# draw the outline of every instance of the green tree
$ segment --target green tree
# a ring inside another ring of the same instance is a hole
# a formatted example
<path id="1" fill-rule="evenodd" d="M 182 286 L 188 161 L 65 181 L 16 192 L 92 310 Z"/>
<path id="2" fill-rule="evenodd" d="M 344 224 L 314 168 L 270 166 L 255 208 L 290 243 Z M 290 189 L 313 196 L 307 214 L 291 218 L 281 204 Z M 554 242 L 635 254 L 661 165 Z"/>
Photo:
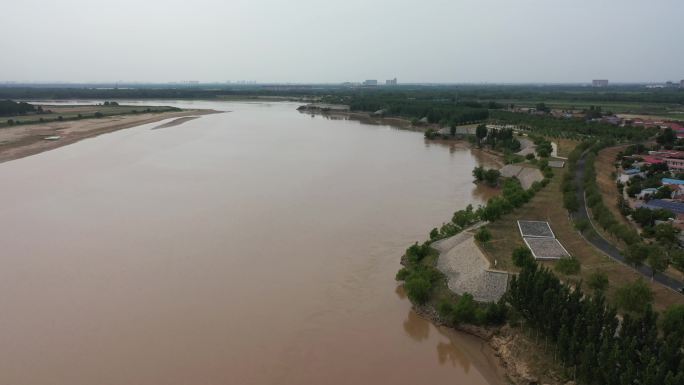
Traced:
<path id="1" fill-rule="evenodd" d="M 488 185 L 493 186 L 494 186 L 498 185 L 498 181 L 500 176 L 500 172 L 498 170 L 494 169 L 488 169 L 484 174 L 484 179 Z"/>
<path id="2" fill-rule="evenodd" d="M 488 229 L 485 227 L 480 227 L 476 234 L 475 235 L 475 239 L 479 242 L 484 244 L 491 240 L 492 236 Z"/>
<path id="3" fill-rule="evenodd" d="M 599 291 L 603 292 L 608 288 L 609 284 L 609 280 L 607 275 L 604 271 L 596 270 L 590 274 L 587 280 L 587 284 L 591 289 L 595 291 Z"/>
<path id="4" fill-rule="evenodd" d="M 649 250 L 648 246 L 647 246 L 642 243 L 636 243 L 629 246 L 627 250 L 625 257 L 627 262 L 635 266 L 636 267 L 641 266 L 648 256 Z"/>
<path id="5" fill-rule="evenodd" d="M 439 133 L 433 129 L 432 128 L 428 128 L 425 132 L 424 135 L 425 139 L 431 140 L 436 139 L 439 135 Z"/>
<path id="6" fill-rule="evenodd" d="M 684 333 L 684 305 L 678 304 L 677 305 L 673 305 L 667 308 L 663 314 L 661 322 L 661 325 L 664 335 L 668 335 L 671 333 Z"/>
<path id="7" fill-rule="evenodd" d="M 473 211 L 473 207 L 470 203 L 466 208 L 466 209 L 455 212 L 452 218 L 452 222 L 461 228 L 471 225 L 477 218 Z"/>
<path id="8" fill-rule="evenodd" d="M 589 229 L 590 225 L 589 221 L 585 219 L 578 219 L 575 223 L 575 227 L 578 231 L 583 232 Z"/>
<path id="9" fill-rule="evenodd" d="M 660 199 L 667 199 L 672 198 L 672 189 L 668 186 L 661 186 L 656 192 L 654 196 L 655 198 Z"/>
<path id="10" fill-rule="evenodd" d="M 575 258 L 562 258 L 555 263 L 554 269 L 562 274 L 567 275 L 574 275 L 579 273 L 580 269 L 580 265 L 579 261 Z"/>
<path id="11" fill-rule="evenodd" d="M 680 230 L 669 223 L 662 223 L 654 226 L 654 238 L 662 245 L 676 245 L 678 241 L 678 235 Z"/>
<path id="12" fill-rule="evenodd" d="M 625 284 L 617 288 L 615 295 L 616 297 L 616 302 L 619 307 L 627 311 L 638 313 L 642 313 L 653 303 L 653 294 L 648 285 L 641 278 L 633 282 Z"/>
<path id="13" fill-rule="evenodd" d="M 531 264 L 535 264 L 535 261 L 531 251 L 527 247 L 521 246 L 513 250 L 512 255 L 512 260 L 515 266 L 522 268 Z"/>
<path id="14" fill-rule="evenodd" d="M 469 323 L 474 321 L 476 312 L 477 306 L 472 295 L 466 292 L 461 297 L 453 308 L 453 312 L 454 320 L 456 324 L 461 323 Z"/>
<path id="15" fill-rule="evenodd" d="M 653 276 L 655 276 L 656 272 L 663 272 L 667 268 L 668 264 L 668 260 L 663 249 L 658 246 L 650 246 L 647 259 L 649 266 L 651 267 Z"/>
<path id="16" fill-rule="evenodd" d="M 473 169 L 472 174 L 476 179 L 477 181 L 481 181 L 484 180 L 485 176 L 485 170 L 482 166 L 478 166 Z"/>
<path id="17" fill-rule="evenodd" d="M 482 124 L 481 124 L 477 126 L 475 135 L 476 133 L 477 142 L 478 146 L 482 147 L 482 140 L 487 137 L 488 131 L 486 125 Z"/>
<path id="18" fill-rule="evenodd" d="M 656 141 L 660 144 L 666 146 L 671 146 L 676 142 L 677 138 L 676 133 L 669 127 L 664 130 L 657 136 Z"/>
<path id="19" fill-rule="evenodd" d="M 425 277 L 421 275 L 413 274 L 405 280 L 404 287 L 407 295 L 411 301 L 418 304 L 422 304 L 426 303 L 430 296 L 431 288 L 431 284 L 429 280 Z"/>

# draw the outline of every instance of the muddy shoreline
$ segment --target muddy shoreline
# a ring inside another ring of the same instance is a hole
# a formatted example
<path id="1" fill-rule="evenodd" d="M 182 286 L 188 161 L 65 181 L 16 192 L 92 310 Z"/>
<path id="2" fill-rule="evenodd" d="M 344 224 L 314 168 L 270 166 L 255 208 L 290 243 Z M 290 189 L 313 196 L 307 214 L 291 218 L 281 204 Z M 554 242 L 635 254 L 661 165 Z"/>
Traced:
<path id="1" fill-rule="evenodd" d="M 492 358 L 492 363 L 498 366 L 497 370 L 508 382 L 519 385 L 528 385 L 540 383 L 541 374 L 533 371 L 529 362 L 519 356 L 514 348 L 524 338 L 518 329 L 511 328 L 508 324 L 497 327 L 484 327 L 466 324 L 455 326 L 446 324 L 439 316 L 435 308 L 428 305 L 419 306 L 413 305 L 414 310 L 419 316 L 428 320 L 437 326 L 458 331 L 475 337 L 481 340 L 486 351 L 485 355 Z M 567 383 L 559 378 L 554 374 L 548 372 L 544 377 L 543 383 L 549 385 L 562 385 Z"/>

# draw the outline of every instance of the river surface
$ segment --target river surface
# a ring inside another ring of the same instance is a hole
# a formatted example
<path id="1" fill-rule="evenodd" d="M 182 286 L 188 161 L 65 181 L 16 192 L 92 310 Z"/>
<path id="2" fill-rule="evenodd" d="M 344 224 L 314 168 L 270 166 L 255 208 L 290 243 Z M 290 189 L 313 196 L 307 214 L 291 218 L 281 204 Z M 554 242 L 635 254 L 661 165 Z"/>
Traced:
<path id="1" fill-rule="evenodd" d="M 419 133 L 298 113 L 292 103 L 179 102 L 174 105 L 212 108 L 229 112 L 205 116 L 179 125 L 155 130 L 156 123 L 118 131 L 30 157 L 0 164 L 0 384 L 21 385 L 413 384 L 499 384 L 500 375 L 479 340 L 434 325 L 416 316 L 394 279 L 403 250 L 416 240 L 423 240 L 431 228 L 449 219 L 453 211 L 488 198 L 471 183 L 471 169 L 488 161 L 465 147 L 426 143 Z"/>

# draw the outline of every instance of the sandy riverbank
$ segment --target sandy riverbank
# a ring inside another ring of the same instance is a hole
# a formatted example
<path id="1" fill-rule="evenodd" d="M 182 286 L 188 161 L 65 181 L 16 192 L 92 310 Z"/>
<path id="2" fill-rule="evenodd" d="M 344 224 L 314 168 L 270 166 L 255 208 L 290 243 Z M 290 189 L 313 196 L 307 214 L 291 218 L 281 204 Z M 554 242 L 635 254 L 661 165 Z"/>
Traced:
<path id="1" fill-rule="evenodd" d="M 188 120 L 200 115 L 219 113 L 219 111 L 199 109 L 187 110 L 157 113 L 144 113 L 133 115 L 110 116 L 96 119 L 87 119 L 35 124 L 17 125 L 0 129 L 0 163 L 33 155 L 77 142 L 84 139 L 119 130 L 172 118 L 179 118 L 163 126 L 182 124 Z M 48 140 L 44 138 L 59 136 L 58 140 Z"/>

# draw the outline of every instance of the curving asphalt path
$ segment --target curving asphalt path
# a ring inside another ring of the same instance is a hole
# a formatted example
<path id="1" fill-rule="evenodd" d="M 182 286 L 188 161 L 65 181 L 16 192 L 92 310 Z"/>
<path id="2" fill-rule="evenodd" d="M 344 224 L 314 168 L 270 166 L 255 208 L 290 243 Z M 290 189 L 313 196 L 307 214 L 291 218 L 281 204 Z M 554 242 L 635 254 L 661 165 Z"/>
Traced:
<path id="1" fill-rule="evenodd" d="M 625 258 L 619 250 L 604 238 L 596 230 L 592 235 L 584 235 L 584 238 L 602 252 L 613 259 L 634 269 L 650 280 L 652 278 L 657 282 L 665 286 L 682 294 L 681 290 L 684 286 L 684 282 L 678 280 L 662 273 L 656 273 L 654 277 L 652 270 L 648 267 L 643 265 L 636 268 L 627 262 Z M 593 223 L 590 219 L 585 198 L 584 183 L 583 183 L 585 171 L 585 159 L 587 152 L 584 152 L 577 163 L 575 178 L 576 184 L 578 187 L 576 192 L 580 208 L 579 210 L 571 214 L 573 220 L 585 219 L 590 222 L 592 227 L 594 227 Z"/>

